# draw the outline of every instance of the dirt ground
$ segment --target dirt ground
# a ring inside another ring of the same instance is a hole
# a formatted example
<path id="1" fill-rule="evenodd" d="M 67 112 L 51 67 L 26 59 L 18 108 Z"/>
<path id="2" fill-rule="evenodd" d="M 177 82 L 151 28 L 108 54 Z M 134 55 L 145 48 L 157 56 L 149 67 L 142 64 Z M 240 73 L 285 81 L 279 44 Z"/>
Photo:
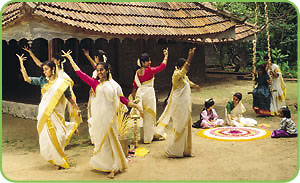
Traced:
<path id="1" fill-rule="evenodd" d="M 168 141 L 156 141 L 149 145 L 140 144 L 141 147 L 146 147 L 150 152 L 144 157 L 135 157 L 129 163 L 129 168 L 124 172 L 116 176 L 114 180 L 121 181 L 140 181 L 144 180 L 159 181 L 171 180 L 178 181 L 240 181 L 244 180 L 269 181 L 286 181 L 295 177 L 298 172 L 297 138 L 290 138 L 272 139 L 269 137 L 251 141 L 241 141 L 237 142 L 229 141 L 218 141 L 197 136 L 197 133 L 202 129 L 192 129 L 192 133 L 193 157 L 188 158 L 170 159 L 164 157 L 164 151 Z M 80 137 L 74 137 L 68 146 L 65 151 L 68 158 L 71 163 L 71 169 L 57 170 L 51 164 L 46 162 L 39 153 L 38 135 L 36 129 L 36 121 L 17 118 L 7 114 L 2 114 L 2 171 L 5 177 L 12 181 L 22 180 L 27 181 L 35 180 L 36 181 L 52 180 L 61 181 L 92 181 L 109 180 L 107 174 L 93 170 L 89 163 L 89 160 L 92 154 L 93 146 L 88 144 L 88 130 L 87 123 L 83 122 L 79 128 L 80 132 Z M 251 81 L 236 80 L 233 76 L 224 76 L 209 75 L 208 80 L 202 84 L 200 92 L 192 92 L 193 109 L 192 116 L 193 122 L 199 119 L 199 114 L 203 106 L 204 99 L 213 97 L 216 103 L 215 107 L 218 113 L 220 118 L 224 118 L 224 107 L 227 100 L 232 98 L 233 93 L 239 91 L 243 93 L 243 102 L 248 111 L 243 116 L 254 118 L 261 124 L 265 123 L 271 126 L 268 130 L 272 130 L 278 128 L 280 119 L 277 117 L 257 117 L 251 108 L 252 96 L 246 93 L 252 90 L 253 86 Z M 287 103 L 290 107 L 292 114 L 292 118 L 296 123 L 297 119 L 297 112 L 293 105 L 297 100 L 297 94 L 298 88 L 296 82 L 287 82 L 287 86 L 288 94 Z M 159 117 L 163 109 L 162 102 L 167 95 L 162 93 L 159 97 L 157 116 Z"/>

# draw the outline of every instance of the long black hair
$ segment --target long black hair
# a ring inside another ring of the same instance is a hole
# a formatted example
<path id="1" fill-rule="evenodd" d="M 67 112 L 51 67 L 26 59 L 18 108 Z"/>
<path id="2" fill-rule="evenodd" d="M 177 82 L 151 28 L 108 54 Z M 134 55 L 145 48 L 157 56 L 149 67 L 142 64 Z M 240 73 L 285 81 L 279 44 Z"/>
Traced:
<path id="1" fill-rule="evenodd" d="M 104 60 L 104 56 L 107 57 L 107 53 L 105 51 L 101 50 L 96 50 L 94 54 L 94 56 L 97 56 L 100 60 L 100 62 L 107 62 L 107 60 Z"/>
<path id="2" fill-rule="evenodd" d="M 242 94 L 239 92 L 238 92 L 233 95 L 233 96 L 237 97 L 239 100 L 240 102 L 242 99 Z"/>
<path id="3" fill-rule="evenodd" d="M 206 99 L 204 105 L 206 110 L 210 107 L 214 105 L 215 104 L 213 99 L 211 98 L 207 100 Z"/>
<path id="4" fill-rule="evenodd" d="M 281 106 L 281 110 L 283 114 L 283 117 L 287 118 L 291 118 L 291 114 L 289 108 L 287 106 L 283 106 L 282 108 Z"/>
<path id="5" fill-rule="evenodd" d="M 58 66 L 61 70 L 62 67 L 62 63 L 63 65 L 62 61 L 66 60 L 65 59 L 62 55 L 63 54 L 59 52 L 55 54 L 54 53 L 53 58 L 59 61 Z"/>
<path id="6" fill-rule="evenodd" d="M 57 59 L 55 60 L 63 61 L 64 60 L 64 56 L 63 58 L 62 53 L 58 52 L 60 53 L 55 53 L 57 54 L 53 55 L 53 58 Z"/>
<path id="7" fill-rule="evenodd" d="M 54 62 L 52 61 L 46 61 L 42 63 L 41 68 L 43 68 L 43 66 L 48 65 L 46 66 L 50 67 L 51 70 L 54 70 L 54 73 L 56 73 L 56 66 Z"/>
<path id="8" fill-rule="evenodd" d="M 262 75 L 266 75 L 267 73 L 266 68 L 265 70 L 265 65 L 258 65 L 256 69 L 258 71 L 260 68 L 262 71 Z"/>
<path id="9" fill-rule="evenodd" d="M 186 59 L 181 57 L 181 58 L 178 59 L 175 65 L 175 66 L 177 69 L 181 69 L 185 63 L 186 61 Z M 172 88 L 172 84 L 171 82 L 171 86 L 167 97 L 164 101 L 163 107 L 165 107 L 167 104 L 167 102 L 169 98 Z"/>
<path id="10" fill-rule="evenodd" d="M 179 68 L 178 69 L 182 68 L 186 61 L 186 59 L 184 58 L 179 58 L 176 63 L 175 67 Z"/>
<path id="11" fill-rule="evenodd" d="M 137 69 L 138 69 L 142 67 L 143 67 L 143 65 L 145 62 L 150 60 L 150 55 L 147 53 L 142 53 L 140 57 L 138 59 L 140 63 L 140 67 L 139 65 L 137 65 Z"/>

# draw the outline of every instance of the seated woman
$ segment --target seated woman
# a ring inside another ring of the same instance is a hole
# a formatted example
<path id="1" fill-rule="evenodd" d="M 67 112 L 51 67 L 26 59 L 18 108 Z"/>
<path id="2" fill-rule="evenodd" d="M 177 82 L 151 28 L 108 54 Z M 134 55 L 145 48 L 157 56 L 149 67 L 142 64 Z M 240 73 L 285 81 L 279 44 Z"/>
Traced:
<path id="1" fill-rule="evenodd" d="M 280 129 L 278 129 L 274 130 L 271 136 L 271 138 L 289 137 L 297 137 L 297 129 L 296 125 L 291 118 L 290 110 L 285 106 L 284 106 L 280 109 L 279 114 L 280 119 L 281 117 L 280 125 Z"/>
<path id="2" fill-rule="evenodd" d="M 242 94 L 238 92 L 233 95 L 233 100 L 228 101 L 228 102 L 225 108 L 225 113 L 226 123 L 231 126 L 241 127 L 246 126 L 255 126 L 257 123 L 257 121 L 253 119 L 249 118 L 244 118 L 242 115 L 246 110 L 241 100 L 242 100 Z"/>
<path id="3" fill-rule="evenodd" d="M 269 87 L 270 78 L 263 65 L 259 65 L 257 68 L 257 71 L 258 75 L 255 79 L 255 84 L 257 84 L 257 86 L 253 91 L 253 108 L 256 113 L 257 114 L 261 116 L 270 116 L 271 114 L 270 110 L 271 94 Z"/>

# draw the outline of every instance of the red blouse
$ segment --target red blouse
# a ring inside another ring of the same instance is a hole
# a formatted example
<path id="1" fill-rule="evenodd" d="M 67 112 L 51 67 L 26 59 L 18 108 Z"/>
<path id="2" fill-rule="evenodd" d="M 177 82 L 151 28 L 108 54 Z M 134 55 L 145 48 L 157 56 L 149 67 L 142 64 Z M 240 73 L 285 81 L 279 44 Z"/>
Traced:
<path id="1" fill-rule="evenodd" d="M 81 79 L 82 80 L 91 87 L 92 87 L 93 91 L 96 92 L 96 88 L 99 83 L 100 85 L 100 82 L 98 80 L 91 77 L 86 74 L 80 70 L 79 71 L 75 71 L 75 72 Z M 120 96 L 120 101 L 127 106 L 128 106 L 129 101 L 126 97 L 122 96 Z"/>
<path id="2" fill-rule="evenodd" d="M 146 67 L 144 71 L 144 75 L 142 76 L 140 76 L 137 72 L 137 75 L 141 83 L 145 82 L 146 81 L 151 80 L 154 76 L 156 74 L 162 71 L 166 68 L 166 64 L 162 62 L 159 66 L 155 67 Z M 134 80 L 133 84 L 133 88 L 135 89 L 138 88 Z"/>

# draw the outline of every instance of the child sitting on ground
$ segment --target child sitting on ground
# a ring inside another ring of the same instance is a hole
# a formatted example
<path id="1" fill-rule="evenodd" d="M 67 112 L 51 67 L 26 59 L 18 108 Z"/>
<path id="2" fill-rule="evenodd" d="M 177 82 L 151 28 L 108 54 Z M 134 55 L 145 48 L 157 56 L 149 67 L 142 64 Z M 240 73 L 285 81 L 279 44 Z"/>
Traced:
<path id="1" fill-rule="evenodd" d="M 200 120 L 193 124 L 193 127 L 196 128 L 212 128 L 216 127 L 221 126 L 224 124 L 224 120 L 222 119 L 218 119 L 218 116 L 214 108 L 214 103 L 213 99 L 207 99 L 204 104 L 205 108 L 202 111 L 200 115 Z"/>
<path id="2" fill-rule="evenodd" d="M 271 136 L 271 138 L 289 137 L 297 137 L 297 129 L 296 125 L 291 118 L 291 116 L 289 108 L 286 106 L 281 107 L 281 108 L 279 112 L 279 117 L 281 118 L 280 125 L 280 129 L 278 129 L 274 130 Z"/>

